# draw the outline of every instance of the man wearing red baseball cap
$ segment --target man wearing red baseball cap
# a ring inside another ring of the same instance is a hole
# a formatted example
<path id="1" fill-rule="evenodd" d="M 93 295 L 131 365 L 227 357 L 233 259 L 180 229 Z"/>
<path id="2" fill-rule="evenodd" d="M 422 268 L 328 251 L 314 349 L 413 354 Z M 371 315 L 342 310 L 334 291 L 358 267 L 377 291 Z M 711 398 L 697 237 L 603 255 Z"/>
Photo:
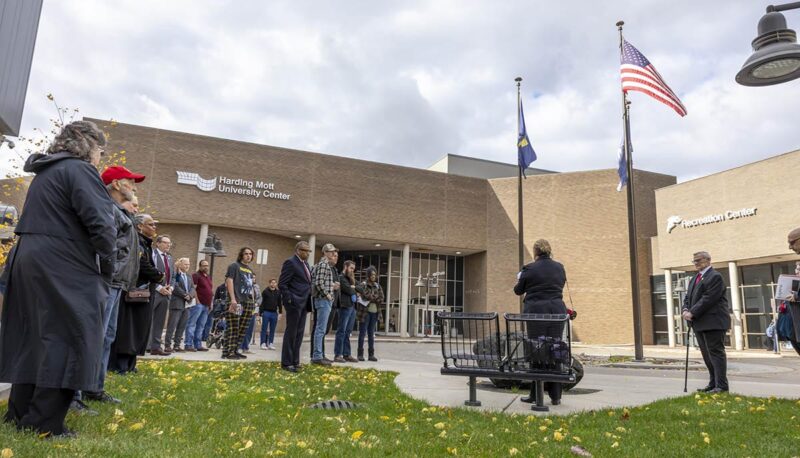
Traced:
<path id="1" fill-rule="evenodd" d="M 123 204 L 134 199 L 136 190 L 135 184 L 145 180 L 145 175 L 136 174 L 122 166 L 111 166 L 104 170 L 101 177 L 111 197 L 115 201 L 114 218 L 117 229 L 116 245 L 117 249 L 112 278 L 109 290 L 110 294 L 104 306 L 104 323 L 105 334 L 100 365 L 101 367 L 97 391 L 77 391 L 71 407 L 75 410 L 82 411 L 91 410 L 83 403 L 82 399 L 104 402 L 117 403 L 121 402 L 104 391 L 104 383 L 111 347 L 116 337 L 120 301 L 124 293 L 135 287 L 139 271 L 139 259 L 138 236 L 132 216 L 124 209 Z"/>

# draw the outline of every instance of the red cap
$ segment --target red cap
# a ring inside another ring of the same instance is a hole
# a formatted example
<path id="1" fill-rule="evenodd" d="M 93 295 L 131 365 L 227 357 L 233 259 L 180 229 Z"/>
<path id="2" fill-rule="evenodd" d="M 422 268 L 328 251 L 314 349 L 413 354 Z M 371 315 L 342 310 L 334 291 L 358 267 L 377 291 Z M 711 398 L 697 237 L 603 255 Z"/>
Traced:
<path id="1" fill-rule="evenodd" d="M 105 169 L 101 175 L 104 184 L 108 185 L 115 180 L 124 179 L 131 179 L 137 183 L 142 182 L 145 178 L 145 176 L 140 174 L 135 174 L 123 166 L 112 166 Z"/>

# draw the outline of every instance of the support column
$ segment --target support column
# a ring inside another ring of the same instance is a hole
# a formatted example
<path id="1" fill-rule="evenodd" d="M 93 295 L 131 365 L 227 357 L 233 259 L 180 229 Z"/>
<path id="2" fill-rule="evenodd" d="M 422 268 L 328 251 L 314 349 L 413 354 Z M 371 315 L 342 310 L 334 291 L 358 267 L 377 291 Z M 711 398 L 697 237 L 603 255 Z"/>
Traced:
<path id="1" fill-rule="evenodd" d="M 198 252 L 205 247 L 205 243 L 208 233 L 209 228 L 208 224 L 200 224 L 200 231 L 198 243 L 197 262 L 198 266 L 200 261 L 205 259 L 206 255 L 203 253 Z"/>
<path id="2" fill-rule="evenodd" d="M 674 303 L 672 281 L 672 271 L 669 269 L 665 269 L 664 274 L 665 278 L 667 318 L 668 324 L 668 343 L 669 347 L 675 347 L 676 343 L 675 328 L 676 328 L 675 324 Z"/>
<path id="3" fill-rule="evenodd" d="M 401 264 L 401 272 L 400 305 L 400 333 L 401 337 L 409 337 L 408 329 L 409 287 L 410 257 L 410 244 L 404 244 Z"/>
<path id="4" fill-rule="evenodd" d="M 733 336 L 734 348 L 737 350 L 743 350 L 743 344 L 742 309 L 741 297 L 738 270 L 736 262 L 732 261 L 728 263 L 729 278 L 731 291 L 731 297 L 733 313 Z"/>
<path id="5" fill-rule="evenodd" d="M 316 242 L 316 236 L 315 234 L 311 234 L 308 239 L 308 243 L 311 251 L 309 254 L 309 262 L 312 267 L 316 264 L 315 254 L 316 250 L 315 248 Z"/>
<path id="6" fill-rule="evenodd" d="M 311 251 L 308 258 L 310 266 L 313 267 L 315 264 L 315 256 L 316 234 L 309 234 L 308 241 L 309 247 Z M 313 321 L 311 314 L 315 313 L 314 312 L 312 303 L 312 310 L 306 320 L 305 327 L 305 332 L 306 334 L 310 333 L 311 329 L 311 325 Z M 313 334 L 311 337 L 313 346 Z"/>

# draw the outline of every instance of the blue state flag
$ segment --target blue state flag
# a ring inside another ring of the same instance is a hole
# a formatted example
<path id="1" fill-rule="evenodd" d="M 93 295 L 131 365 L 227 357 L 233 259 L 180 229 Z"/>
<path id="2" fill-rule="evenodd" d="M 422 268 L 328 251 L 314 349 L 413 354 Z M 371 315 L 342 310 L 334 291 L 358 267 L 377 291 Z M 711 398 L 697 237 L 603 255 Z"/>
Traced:
<path id="1" fill-rule="evenodd" d="M 617 191 L 620 192 L 624 186 L 628 185 L 627 162 L 627 157 L 625 153 L 625 149 L 624 144 L 625 142 L 624 135 L 618 151 L 618 174 L 620 179 L 617 187 Z M 628 141 L 628 148 L 631 153 L 633 149 L 629 136 Z"/>
<path id="2" fill-rule="evenodd" d="M 536 154 L 530 143 L 526 130 L 522 103 L 520 99 L 519 107 L 518 120 L 518 166 L 520 167 L 522 175 L 525 176 L 525 171 L 537 158 Z"/>

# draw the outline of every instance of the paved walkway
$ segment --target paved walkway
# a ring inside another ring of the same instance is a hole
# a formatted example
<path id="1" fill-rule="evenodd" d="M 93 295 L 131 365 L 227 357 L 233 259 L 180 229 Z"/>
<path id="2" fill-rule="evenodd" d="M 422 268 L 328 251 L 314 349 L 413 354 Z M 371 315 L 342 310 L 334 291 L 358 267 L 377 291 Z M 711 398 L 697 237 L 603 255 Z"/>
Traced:
<path id="1" fill-rule="evenodd" d="M 636 363 L 622 363 L 616 367 L 598 366 L 585 366 L 585 377 L 576 388 L 564 394 L 561 406 L 551 406 L 550 414 L 568 414 L 580 411 L 641 405 L 662 399 L 683 395 L 684 373 L 679 363 L 671 369 L 654 369 L 646 364 Z M 442 358 L 437 339 L 404 340 L 400 339 L 379 339 L 376 345 L 380 359 L 378 362 L 363 362 L 347 365 L 352 367 L 377 369 L 397 372 L 396 384 L 405 393 L 435 405 L 461 407 L 468 396 L 467 377 L 442 376 L 439 371 Z M 800 357 L 790 351 L 779 355 L 764 351 L 729 351 L 729 375 L 732 392 L 750 396 L 800 398 Z M 477 409 L 515 413 L 532 413 L 530 406 L 518 400 L 527 393 L 496 389 L 488 379 L 478 379 L 478 396 L 483 405 Z M 574 353 L 596 356 L 633 356 L 633 346 L 604 346 L 574 345 Z M 704 385 L 707 377 L 699 352 L 693 349 L 689 354 L 692 362 L 689 377 L 689 391 Z M 644 351 L 645 357 L 671 359 L 683 361 L 686 349 L 658 346 L 647 346 Z M 169 357 L 189 360 L 220 360 L 220 350 L 214 349 L 208 352 L 182 353 Z M 248 361 L 280 361 L 280 351 L 261 350 L 254 346 Z M 0 398 L 7 397 L 9 384 L 0 384 Z M 309 343 L 305 341 L 302 352 L 306 362 Z M 327 339 L 326 348 L 333 348 L 333 339 Z M 163 359 L 163 357 L 147 357 L 147 359 Z M 275 344 L 280 350 L 280 340 Z"/>
<path id="2" fill-rule="evenodd" d="M 550 414 L 568 414 L 580 411 L 640 405 L 671 397 L 683 396 L 684 370 L 646 369 L 631 362 L 630 367 L 586 366 L 585 377 L 575 389 L 565 393 L 560 406 L 551 406 Z M 351 367 L 378 369 L 397 372 L 396 384 L 405 393 L 435 405 L 460 407 L 468 396 L 467 378 L 440 375 L 441 355 L 437 341 L 402 341 L 386 339 L 376 343 L 380 360 L 376 362 L 363 362 L 347 365 Z M 795 383 L 800 375 L 800 357 L 787 353 L 781 356 L 762 351 L 733 352 L 729 353 L 729 376 L 733 393 L 751 396 L 800 398 L 800 384 Z M 518 400 L 527 393 L 496 389 L 487 378 L 478 380 L 478 398 L 483 404 L 479 409 L 512 413 L 532 413 L 530 406 Z M 628 346 L 589 346 L 579 345 L 574 348 L 575 354 L 600 355 L 633 355 L 633 348 Z M 707 377 L 699 351 L 693 350 L 690 354 L 695 370 L 691 370 L 689 376 L 689 391 L 705 385 Z M 645 348 L 645 356 L 681 360 L 685 359 L 685 350 L 654 346 Z M 254 348 L 247 361 L 279 361 L 281 352 Z M 205 353 L 181 353 L 174 357 L 190 360 L 219 360 L 220 351 L 215 349 Z M 306 361 L 308 353 L 307 341 L 302 351 Z M 334 341 L 328 340 L 325 347 L 332 348 Z"/>

